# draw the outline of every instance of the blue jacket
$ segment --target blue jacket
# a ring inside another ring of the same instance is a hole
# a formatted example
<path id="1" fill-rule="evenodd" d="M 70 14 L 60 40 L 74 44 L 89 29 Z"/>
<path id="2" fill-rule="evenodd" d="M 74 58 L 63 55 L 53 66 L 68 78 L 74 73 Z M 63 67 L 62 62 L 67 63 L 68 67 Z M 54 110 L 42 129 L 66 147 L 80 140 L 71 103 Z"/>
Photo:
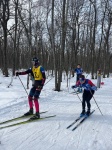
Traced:
<path id="1" fill-rule="evenodd" d="M 91 81 L 92 80 L 86 79 L 85 80 L 85 81 L 82 85 L 80 81 L 77 81 L 76 85 L 72 86 L 72 88 L 82 87 L 83 88 L 87 91 L 94 90 L 94 91 L 98 89 L 97 88 Z"/>
<path id="2" fill-rule="evenodd" d="M 77 75 L 81 75 L 83 73 L 83 69 L 81 68 L 76 68 L 75 71 L 77 74 Z"/>

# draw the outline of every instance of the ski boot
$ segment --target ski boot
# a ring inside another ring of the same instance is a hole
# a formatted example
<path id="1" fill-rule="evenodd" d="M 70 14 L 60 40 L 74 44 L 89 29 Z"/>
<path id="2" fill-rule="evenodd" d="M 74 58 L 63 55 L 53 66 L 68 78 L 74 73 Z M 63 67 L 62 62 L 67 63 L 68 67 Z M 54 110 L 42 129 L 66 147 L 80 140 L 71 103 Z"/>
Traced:
<path id="1" fill-rule="evenodd" d="M 85 114 L 85 110 L 82 110 L 81 115 L 80 113 L 80 117 L 83 117 Z"/>
<path id="2" fill-rule="evenodd" d="M 85 115 L 87 118 L 90 114 L 90 110 L 88 110 L 85 114 Z"/>
<path id="3" fill-rule="evenodd" d="M 28 112 L 24 114 L 24 116 L 28 116 L 33 115 L 33 108 L 31 108 Z"/>
<path id="4" fill-rule="evenodd" d="M 40 119 L 40 113 L 39 112 L 35 112 L 37 113 L 32 117 L 29 119 L 32 120 Z"/>

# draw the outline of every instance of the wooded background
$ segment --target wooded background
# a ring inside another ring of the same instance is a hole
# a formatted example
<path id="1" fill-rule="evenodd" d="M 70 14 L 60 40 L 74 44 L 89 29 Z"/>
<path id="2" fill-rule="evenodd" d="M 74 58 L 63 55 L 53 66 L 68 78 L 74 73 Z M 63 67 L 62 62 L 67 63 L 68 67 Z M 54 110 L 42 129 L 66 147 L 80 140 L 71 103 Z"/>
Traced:
<path id="1" fill-rule="evenodd" d="M 76 68 L 78 62 L 86 73 L 91 73 L 93 79 L 99 68 L 103 71 L 103 77 L 108 76 L 111 71 L 112 61 L 112 10 L 112 0 L 0 0 L 0 67 L 4 75 L 8 78 L 8 69 L 11 68 L 14 76 L 17 69 L 25 68 L 29 68 L 31 65 L 31 57 L 37 56 L 41 64 L 46 70 L 50 70 L 54 71 L 55 79 L 55 89 L 61 90 L 60 89 L 62 77 L 62 72 L 66 71 L 67 76 L 70 70 Z"/>

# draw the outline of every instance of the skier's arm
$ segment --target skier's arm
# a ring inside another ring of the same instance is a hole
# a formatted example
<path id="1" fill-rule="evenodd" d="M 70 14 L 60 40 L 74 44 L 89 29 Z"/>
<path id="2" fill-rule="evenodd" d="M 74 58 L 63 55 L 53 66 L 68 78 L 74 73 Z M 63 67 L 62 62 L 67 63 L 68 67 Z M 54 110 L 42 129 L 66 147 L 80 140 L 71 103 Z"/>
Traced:
<path id="1" fill-rule="evenodd" d="M 92 80 L 88 80 L 88 84 L 91 86 L 96 86 L 90 81 Z"/>
<path id="2" fill-rule="evenodd" d="M 93 91 L 97 90 L 97 87 L 90 81 L 92 80 L 88 80 L 88 87 L 86 84 L 86 87 L 90 90 L 95 90 Z"/>
<path id="3" fill-rule="evenodd" d="M 16 76 L 30 74 L 28 73 L 32 73 L 32 69 L 30 67 L 28 70 L 21 72 L 16 72 Z"/>
<path id="4" fill-rule="evenodd" d="M 46 78 L 45 71 L 43 67 L 41 65 L 40 70 L 42 74 L 43 79 L 42 80 L 42 85 L 44 85 Z"/>

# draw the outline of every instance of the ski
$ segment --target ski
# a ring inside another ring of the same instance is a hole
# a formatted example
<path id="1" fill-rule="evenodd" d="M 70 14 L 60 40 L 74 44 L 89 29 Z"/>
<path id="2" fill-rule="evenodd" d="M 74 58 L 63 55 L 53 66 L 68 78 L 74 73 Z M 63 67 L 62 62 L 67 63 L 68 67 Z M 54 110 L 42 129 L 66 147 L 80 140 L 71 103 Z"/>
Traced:
<path id="1" fill-rule="evenodd" d="M 0 125 L 10 122 L 15 121 L 21 119 L 32 117 L 34 114 L 31 115 L 27 116 L 25 116 L 23 115 L 9 120 L 3 121 L 5 122 L 0 122 Z M 48 111 L 43 111 L 45 112 L 40 112 L 40 114 L 45 113 Z"/>
<path id="2" fill-rule="evenodd" d="M 80 115 L 78 118 L 67 127 L 67 129 L 74 125 L 74 124 L 82 118 Z"/>
<path id="3" fill-rule="evenodd" d="M 93 110 L 88 117 L 86 116 L 73 128 L 72 131 L 76 130 L 83 122 L 93 114 L 95 110 Z"/>
<path id="4" fill-rule="evenodd" d="M 45 119 L 55 117 L 57 115 L 50 115 L 52 116 L 48 116 L 37 119 L 31 120 L 29 119 L 25 121 L 20 122 L 13 124 L 1 127 L 0 128 L 1 129 L 7 128 L 15 126 L 29 123 L 34 122 Z"/>

